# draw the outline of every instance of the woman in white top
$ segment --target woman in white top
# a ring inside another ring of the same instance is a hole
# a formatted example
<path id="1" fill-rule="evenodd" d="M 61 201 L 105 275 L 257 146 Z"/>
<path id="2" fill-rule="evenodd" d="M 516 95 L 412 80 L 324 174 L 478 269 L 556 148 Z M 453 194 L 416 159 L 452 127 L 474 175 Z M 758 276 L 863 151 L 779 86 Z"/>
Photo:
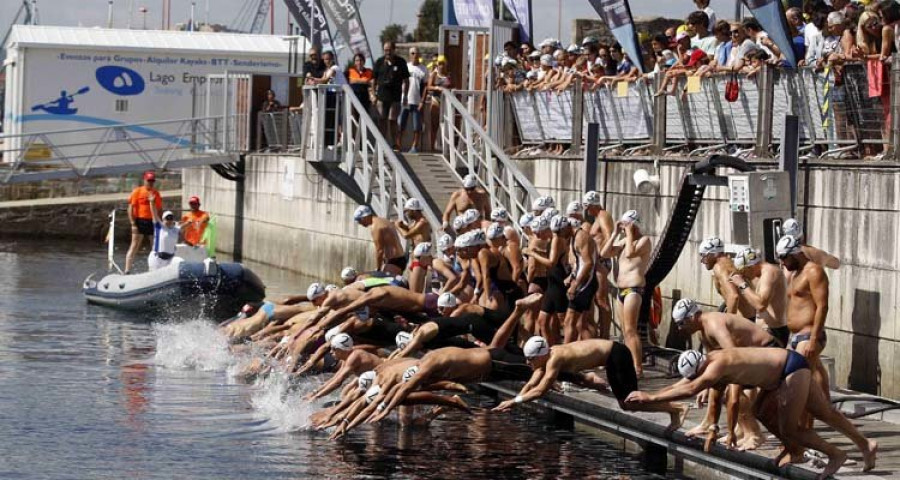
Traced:
<path id="1" fill-rule="evenodd" d="M 175 258 L 176 247 L 179 237 L 181 226 L 176 223 L 175 216 L 171 211 L 164 212 L 161 220 L 155 208 L 151 208 L 151 212 L 153 217 L 154 229 L 153 247 L 151 252 L 148 257 L 148 262 L 149 270 L 152 271 L 165 267 L 171 264 Z M 150 197 L 150 202 L 155 201 Z M 151 197 L 154 196 L 151 192 Z"/>

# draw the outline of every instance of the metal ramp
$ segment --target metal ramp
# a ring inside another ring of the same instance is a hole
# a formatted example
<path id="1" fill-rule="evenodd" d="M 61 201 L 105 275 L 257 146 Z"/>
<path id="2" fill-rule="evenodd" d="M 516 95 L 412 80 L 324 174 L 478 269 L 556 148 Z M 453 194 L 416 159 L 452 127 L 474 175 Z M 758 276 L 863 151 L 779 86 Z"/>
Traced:
<path id="1" fill-rule="evenodd" d="M 432 154 L 407 154 L 402 155 L 409 165 L 413 174 L 421 181 L 426 191 L 430 195 L 441 211 L 447 205 L 453 192 L 460 188 L 461 183 L 458 176 L 450 169 L 448 164 L 441 156 Z"/>

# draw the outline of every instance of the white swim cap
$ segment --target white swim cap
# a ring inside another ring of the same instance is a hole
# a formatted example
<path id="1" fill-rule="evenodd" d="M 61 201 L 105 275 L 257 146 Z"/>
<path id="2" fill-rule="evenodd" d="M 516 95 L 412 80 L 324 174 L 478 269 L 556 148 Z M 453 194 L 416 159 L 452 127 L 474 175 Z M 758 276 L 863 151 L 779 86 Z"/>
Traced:
<path id="1" fill-rule="evenodd" d="M 521 228 L 529 227 L 530 228 L 532 223 L 535 219 L 534 215 L 530 213 L 525 213 L 519 218 L 518 223 Z"/>
<path id="2" fill-rule="evenodd" d="M 504 227 L 500 224 L 495 222 L 490 225 L 487 229 L 486 234 L 486 238 L 489 240 L 500 238 L 504 236 Z"/>
<path id="3" fill-rule="evenodd" d="M 458 306 L 458 298 L 454 294 L 449 292 L 445 292 L 438 297 L 437 304 L 438 308 L 450 308 Z"/>
<path id="4" fill-rule="evenodd" d="M 438 250 L 442 253 L 446 252 L 446 250 L 453 246 L 453 238 L 448 234 L 444 234 L 439 237 L 438 242 Z"/>
<path id="5" fill-rule="evenodd" d="M 532 211 L 538 211 L 542 212 L 548 208 L 551 208 L 553 201 L 551 197 L 547 196 L 542 196 L 535 199 L 532 203 Z"/>
<path id="6" fill-rule="evenodd" d="M 801 227 L 798 221 L 792 218 L 789 218 L 783 222 L 782 227 L 782 236 L 790 235 L 798 239 L 801 239 L 803 235 Z"/>
<path id="7" fill-rule="evenodd" d="M 725 249 L 724 244 L 720 238 L 716 237 L 710 237 L 701 242 L 699 249 L 699 254 L 702 256 L 713 254 L 724 253 Z"/>
<path id="8" fill-rule="evenodd" d="M 337 350 L 352 350 L 353 346 L 353 340 L 351 336 L 345 333 L 339 333 L 332 338 L 330 342 L 331 348 Z"/>
<path id="9" fill-rule="evenodd" d="M 486 240 L 485 231 L 478 229 L 480 230 L 475 230 L 469 233 L 469 241 L 468 239 L 469 246 L 479 246 L 486 245 Z"/>
<path id="10" fill-rule="evenodd" d="M 582 220 L 581 220 L 574 218 L 568 218 L 568 224 L 575 230 L 580 229 L 583 223 Z"/>
<path id="11" fill-rule="evenodd" d="M 527 358 L 532 358 L 542 356 L 549 354 L 550 350 L 549 344 L 545 338 L 541 336 L 533 336 L 528 339 L 523 348 L 524 356 Z"/>
<path id="12" fill-rule="evenodd" d="M 543 217 L 539 217 L 534 220 L 531 225 L 531 229 L 535 232 L 539 232 L 544 231 L 550 228 L 550 223 L 549 219 Z"/>
<path id="13" fill-rule="evenodd" d="M 545 54 L 540 57 L 540 61 L 541 65 L 546 66 L 552 66 L 553 62 L 553 56 L 549 54 Z"/>
<path id="14" fill-rule="evenodd" d="M 802 247 L 799 241 L 796 237 L 790 235 L 786 235 L 779 240 L 776 246 L 776 253 L 779 258 L 782 258 L 802 251 Z"/>
<path id="15" fill-rule="evenodd" d="M 541 213 L 541 217 L 547 218 L 548 220 L 555 216 L 560 215 L 560 211 L 552 207 L 546 209 Z"/>
<path id="16" fill-rule="evenodd" d="M 343 269 L 340 274 L 341 279 L 345 281 L 353 281 L 358 277 L 359 273 L 355 268 L 348 266 Z"/>
<path id="17" fill-rule="evenodd" d="M 372 385 L 376 378 L 376 372 L 372 370 L 361 373 L 358 379 L 358 389 L 364 392 L 368 390 Z"/>
<path id="18" fill-rule="evenodd" d="M 577 201 L 573 201 L 568 204 L 565 212 L 567 216 L 576 215 L 583 215 L 583 207 L 582 203 Z"/>
<path id="19" fill-rule="evenodd" d="M 467 174 L 463 179 L 463 187 L 466 189 L 471 189 L 476 188 L 477 184 L 477 179 L 476 175 L 472 174 Z"/>
<path id="20" fill-rule="evenodd" d="M 696 350 L 687 350 L 680 354 L 677 363 L 678 371 L 683 377 L 690 380 L 696 377 L 701 366 L 705 359 L 705 355 Z"/>
<path id="21" fill-rule="evenodd" d="M 452 223 L 452 228 L 453 226 L 454 231 L 458 232 L 468 225 L 467 224 L 467 223 L 464 216 L 462 215 L 458 215 L 460 216 L 455 217 Z"/>
<path id="22" fill-rule="evenodd" d="M 364 397 L 367 404 L 371 404 L 381 393 L 381 387 L 378 385 L 373 385 L 365 392 Z"/>
<path id="23" fill-rule="evenodd" d="M 469 239 L 471 236 L 469 231 L 457 237 L 454 242 L 454 247 L 458 249 L 469 247 Z"/>
<path id="24" fill-rule="evenodd" d="M 672 318 L 676 325 L 679 325 L 690 318 L 701 310 L 698 304 L 690 298 L 682 298 L 675 305 L 672 312 Z"/>
<path id="25" fill-rule="evenodd" d="M 415 246 L 413 254 L 414 258 L 419 258 L 425 256 L 431 256 L 432 243 L 428 242 L 423 242 Z"/>
<path id="26" fill-rule="evenodd" d="M 602 198 L 600 194 L 596 191 L 587 191 L 583 196 L 583 203 L 588 206 L 597 206 L 601 205 Z"/>
<path id="27" fill-rule="evenodd" d="M 419 366 L 413 365 L 404 371 L 402 375 L 402 382 L 404 383 L 408 382 L 417 374 L 419 370 Z"/>
<path id="28" fill-rule="evenodd" d="M 738 252 L 733 261 L 736 269 L 739 270 L 756 265 L 762 261 L 762 258 L 756 250 L 750 247 L 747 247 Z"/>
<path id="29" fill-rule="evenodd" d="M 478 221 L 481 216 L 479 211 L 475 209 L 469 209 L 464 212 L 463 216 L 465 220 L 465 225 L 470 225 Z"/>
<path id="30" fill-rule="evenodd" d="M 396 334 L 395 339 L 395 343 L 397 348 L 402 350 L 408 345 L 412 338 L 412 334 L 408 332 L 402 331 Z"/>
<path id="31" fill-rule="evenodd" d="M 640 216 L 636 210 L 628 210 L 622 215 L 621 220 L 622 222 L 631 223 L 635 223 L 640 224 Z"/>
<path id="32" fill-rule="evenodd" d="M 171 216 L 174 220 L 175 218 L 174 213 L 171 211 L 166 211 L 162 214 L 161 218 L 164 220 Z"/>
<path id="33" fill-rule="evenodd" d="M 416 198 L 410 198 L 405 202 L 404 209 L 405 210 L 421 211 L 423 209 L 420 201 Z"/>
<path id="34" fill-rule="evenodd" d="M 357 222 L 361 221 L 363 218 L 374 215 L 373 211 L 370 206 L 365 205 L 361 205 L 355 210 L 353 218 Z"/>
<path id="35" fill-rule="evenodd" d="M 325 341 L 330 344 L 331 340 L 337 335 L 341 333 L 340 325 L 338 325 L 328 330 L 325 335 Z"/>
<path id="36" fill-rule="evenodd" d="M 323 285 L 318 282 L 315 282 L 308 286 L 307 293 L 307 297 L 309 301 L 313 301 L 325 295 L 326 293 Z"/>
<path id="37" fill-rule="evenodd" d="M 328 293 L 339 289 L 339 287 L 337 285 L 333 284 L 328 284 L 325 288 L 325 292 Z"/>
<path id="38" fill-rule="evenodd" d="M 491 211 L 490 218 L 492 222 L 509 222 L 510 219 L 508 211 L 504 207 L 500 207 Z"/>
<path id="39" fill-rule="evenodd" d="M 559 215 L 555 215 L 550 220 L 550 228 L 552 232 L 558 232 L 565 227 L 569 225 L 567 218 Z"/>

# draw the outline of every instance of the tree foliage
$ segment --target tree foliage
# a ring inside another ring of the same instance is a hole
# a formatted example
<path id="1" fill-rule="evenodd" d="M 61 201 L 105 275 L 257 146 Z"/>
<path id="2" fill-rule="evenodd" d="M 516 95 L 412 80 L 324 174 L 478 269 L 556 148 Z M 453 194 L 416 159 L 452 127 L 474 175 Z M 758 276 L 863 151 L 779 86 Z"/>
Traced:
<path id="1" fill-rule="evenodd" d="M 397 42 L 402 42 L 406 40 L 407 36 L 405 26 L 400 24 L 388 24 L 382 31 L 379 38 L 382 43 L 385 43 L 390 41 Z"/>
<path id="2" fill-rule="evenodd" d="M 424 0 L 421 5 L 418 16 L 418 22 L 413 34 L 415 41 L 420 42 L 437 42 L 439 39 L 439 28 L 443 21 L 443 4 L 442 0 Z"/>

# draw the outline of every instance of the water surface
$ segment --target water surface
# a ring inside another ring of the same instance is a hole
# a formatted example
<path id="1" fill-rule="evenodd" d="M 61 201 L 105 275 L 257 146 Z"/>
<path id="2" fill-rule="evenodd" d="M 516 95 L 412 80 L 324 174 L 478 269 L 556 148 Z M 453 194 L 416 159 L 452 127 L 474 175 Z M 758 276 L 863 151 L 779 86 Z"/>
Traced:
<path id="1" fill-rule="evenodd" d="M 81 282 L 92 271 L 105 267 L 103 247 L 94 244 L 0 239 L 0 445 L 0 479 L 160 479 L 387 478 L 653 478 L 642 471 L 638 462 L 586 434 L 555 429 L 522 412 L 506 415 L 448 413 L 426 429 L 401 429 L 394 423 L 361 428 L 340 442 L 328 441 L 327 434 L 305 430 L 308 415 L 322 405 L 306 403 L 299 398 L 323 380 L 316 377 L 292 390 L 277 376 L 251 385 L 232 378 L 243 360 L 233 356 L 208 319 L 176 318 L 149 318 L 85 304 L 80 291 Z M 252 265 L 274 295 L 302 292 L 310 280 L 274 269 Z M 474 396 L 467 399 L 481 406 L 492 406 L 489 398 Z"/>

